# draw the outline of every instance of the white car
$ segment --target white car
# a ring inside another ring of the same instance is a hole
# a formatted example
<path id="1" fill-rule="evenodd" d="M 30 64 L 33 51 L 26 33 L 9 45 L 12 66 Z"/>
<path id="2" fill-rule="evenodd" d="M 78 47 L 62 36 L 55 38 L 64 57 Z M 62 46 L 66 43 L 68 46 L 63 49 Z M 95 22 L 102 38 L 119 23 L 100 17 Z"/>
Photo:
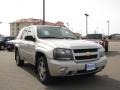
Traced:
<path id="1" fill-rule="evenodd" d="M 92 41 L 81 40 L 77 38 L 74 34 L 65 27 L 54 26 L 42 25 L 35 25 L 37 26 L 32 26 L 26 27 L 22 29 L 17 37 L 15 47 L 15 55 L 16 63 L 18 66 L 22 66 L 24 65 L 24 61 L 26 61 L 34 65 L 35 66 L 35 70 L 37 71 L 41 82 L 45 84 L 51 81 L 52 77 L 60 76 L 64 76 L 83 75 L 93 75 L 100 71 L 105 67 L 107 60 L 105 55 L 104 48 L 100 45 L 96 43 L 90 42 Z"/>

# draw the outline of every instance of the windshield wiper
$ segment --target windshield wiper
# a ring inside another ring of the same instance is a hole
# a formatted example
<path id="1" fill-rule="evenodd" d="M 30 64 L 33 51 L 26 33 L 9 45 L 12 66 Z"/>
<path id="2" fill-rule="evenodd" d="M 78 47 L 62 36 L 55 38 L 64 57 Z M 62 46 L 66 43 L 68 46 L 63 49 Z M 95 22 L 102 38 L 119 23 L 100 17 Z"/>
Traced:
<path id="1" fill-rule="evenodd" d="M 54 37 L 50 36 L 52 37 L 48 36 L 46 37 L 39 37 L 42 38 L 49 38 L 60 39 L 76 39 L 78 38 L 70 37 Z"/>
<path id="2" fill-rule="evenodd" d="M 49 37 L 39 37 L 42 38 L 50 38 L 61 39 L 65 39 L 62 37 L 51 37 L 47 36 Z"/>
<path id="3" fill-rule="evenodd" d="M 64 39 L 76 39 L 78 38 L 70 37 L 64 37 Z"/>

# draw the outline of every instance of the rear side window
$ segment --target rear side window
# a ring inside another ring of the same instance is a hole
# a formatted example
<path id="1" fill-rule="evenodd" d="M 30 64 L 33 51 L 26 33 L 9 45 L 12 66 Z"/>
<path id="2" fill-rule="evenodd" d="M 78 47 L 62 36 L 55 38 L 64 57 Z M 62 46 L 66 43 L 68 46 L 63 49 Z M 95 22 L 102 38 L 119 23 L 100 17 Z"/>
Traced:
<path id="1" fill-rule="evenodd" d="M 25 29 L 24 29 L 20 37 L 20 38 L 22 41 L 27 34 L 27 31 L 29 30 Z"/>
<path id="2" fill-rule="evenodd" d="M 33 27 L 29 27 L 28 34 L 26 35 L 31 36 L 35 38 L 35 31 Z"/>

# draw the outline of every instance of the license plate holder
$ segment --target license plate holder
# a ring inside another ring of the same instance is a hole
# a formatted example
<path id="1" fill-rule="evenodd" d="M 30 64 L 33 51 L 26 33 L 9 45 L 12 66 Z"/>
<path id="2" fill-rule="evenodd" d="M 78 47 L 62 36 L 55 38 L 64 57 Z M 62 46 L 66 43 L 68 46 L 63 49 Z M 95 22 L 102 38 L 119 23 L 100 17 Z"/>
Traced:
<path id="1" fill-rule="evenodd" d="M 96 65 L 93 63 L 91 64 L 86 64 L 86 71 L 96 70 L 94 69 L 96 69 Z"/>

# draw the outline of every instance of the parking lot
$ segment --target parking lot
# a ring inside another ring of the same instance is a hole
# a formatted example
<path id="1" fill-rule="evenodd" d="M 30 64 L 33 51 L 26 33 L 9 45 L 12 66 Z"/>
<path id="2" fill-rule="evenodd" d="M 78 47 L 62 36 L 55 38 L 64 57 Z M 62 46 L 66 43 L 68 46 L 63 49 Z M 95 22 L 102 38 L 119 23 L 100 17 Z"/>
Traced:
<path id="1" fill-rule="evenodd" d="M 77 77 L 59 78 L 56 79 L 52 84 L 48 85 L 44 85 L 40 83 L 38 77 L 34 72 L 34 67 L 31 65 L 26 63 L 24 67 L 17 67 L 14 58 L 14 52 L 0 51 L 0 90 L 120 90 L 120 42 L 118 41 L 116 42 L 110 42 L 110 51 L 106 53 L 106 55 L 108 58 L 108 62 L 106 67 L 103 71 L 99 72 L 96 76 L 92 77 L 82 77 L 84 76 Z"/>

